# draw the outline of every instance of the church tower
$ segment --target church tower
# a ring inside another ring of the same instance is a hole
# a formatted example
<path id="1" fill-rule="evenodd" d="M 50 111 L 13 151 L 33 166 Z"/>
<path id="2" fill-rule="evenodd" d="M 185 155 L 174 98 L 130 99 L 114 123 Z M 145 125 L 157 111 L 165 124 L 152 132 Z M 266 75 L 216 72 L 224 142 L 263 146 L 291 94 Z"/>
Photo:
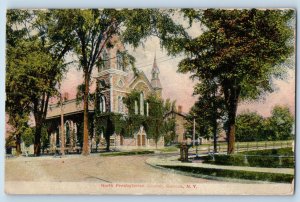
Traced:
<path id="1" fill-rule="evenodd" d="M 159 69 L 157 65 L 156 59 L 156 55 L 155 53 L 154 61 L 151 73 L 152 77 L 151 80 L 151 84 L 155 92 L 158 97 L 161 97 L 162 92 L 162 88 L 159 77 L 159 73 L 160 73 Z"/>
<path id="2" fill-rule="evenodd" d="M 123 101 L 123 97 L 125 97 L 127 93 L 127 85 L 128 69 L 125 65 L 122 53 L 125 49 L 125 48 L 116 35 L 111 41 L 114 45 L 114 48 L 109 48 L 104 49 L 102 54 L 103 64 L 99 67 L 97 79 L 98 79 L 98 89 L 102 89 L 101 95 L 99 99 L 99 108 L 100 112 L 108 112 L 125 113 L 126 111 Z M 103 88 L 104 85 L 107 88 Z"/>

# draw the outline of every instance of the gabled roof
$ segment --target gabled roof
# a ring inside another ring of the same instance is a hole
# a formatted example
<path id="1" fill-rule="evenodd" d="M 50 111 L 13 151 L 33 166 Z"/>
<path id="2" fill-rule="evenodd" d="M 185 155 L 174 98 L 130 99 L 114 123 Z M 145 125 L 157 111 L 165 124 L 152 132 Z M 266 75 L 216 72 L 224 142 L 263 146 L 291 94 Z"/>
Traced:
<path id="1" fill-rule="evenodd" d="M 135 84 L 136 84 L 140 81 L 142 80 L 143 81 L 146 83 L 150 90 L 154 90 L 150 82 L 147 77 L 143 71 L 139 71 L 137 74 L 137 76 L 136 76 L 129 82 L 129 86 L 130 88 L 134 88 Z"/>

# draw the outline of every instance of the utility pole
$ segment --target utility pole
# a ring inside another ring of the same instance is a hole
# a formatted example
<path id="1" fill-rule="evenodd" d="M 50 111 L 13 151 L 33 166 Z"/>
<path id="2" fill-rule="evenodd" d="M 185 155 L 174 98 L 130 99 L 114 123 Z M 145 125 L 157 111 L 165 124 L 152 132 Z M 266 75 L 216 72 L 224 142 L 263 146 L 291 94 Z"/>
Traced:
<path id="1" fill-rule="evenodd" d="M 193 148 L 195 145 L 195 118 L 194 116 L 193 123 Z"/>
<path id="2" fill-rule="evenodd" d="M 65 145 L 64 130 L 64 119 L 63 115 L 64 113 L 63 109 L 64 99 L 62 93 L 60 93 L 60 99 L 61 115 L 61 155 L 64 156 L 65 154 L 65 150 L 64 143 Z"/>

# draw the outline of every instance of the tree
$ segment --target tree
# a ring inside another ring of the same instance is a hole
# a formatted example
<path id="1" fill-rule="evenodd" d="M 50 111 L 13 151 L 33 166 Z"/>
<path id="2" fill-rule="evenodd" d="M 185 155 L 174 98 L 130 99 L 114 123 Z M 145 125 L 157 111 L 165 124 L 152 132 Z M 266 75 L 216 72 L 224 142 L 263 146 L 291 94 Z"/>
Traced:
<path id="1" fill-rule="evenodd" d="M 206 80 L 196 85 L 194 90 L 194 94 L 199 96 L 197 101 L 191 109 L 187 117 L 188 121 L 186 127 L 189 134 L 193 134 L 194 124 L 194 118 L 196 123 L 195 130 L 195 137 L 202 137 L 209 138 L 213 137 L 214 148 L 214 152 L 217 152 L 217 142 L 218 132 L 220 129 L 220 122 L 224 119 L 225 115 L 224 103 L 224 99 L 219 86 L 218 80 L 215 78 L 210 80 Z"/>
<path id="2" fill-rule="evenodd" d="M 26 147 L 28 147 L 34 143 L 34 132 L 32 128 L 28 127 L 27 127 L 22 134 L 22 140 L 24 143 Z"/>
<path id="3" fill-rule="evenodd" d="M 124 98 L 124 102 L 128 110 L 128 114 L 125 119 L 123 123 L 124 123 L 124 133 L 128 136 L 132 137 L 135 132 L 139 130 L 140 126 L 143 126 L 149 138 L 153 138 L 157 148 L 158 142 L 162 136 L 170 135 L 174 137 L 175 135 L 175 119 L 171 117 L 167 118 L 166 119 L 166 115 L 170 112 L 175 109 L 175 101 L 171 102 L 168 98 L 165 102 L 154 94 L 150 94 L 145 100 L 144 105 L 145 115 L 141 115 L 140 113 L 135 113 L 140 111 L 140 91 L 134 90 Z M 149 114 L 147 115 L 146 103 L 148 102 Z"/>
<path id="4" fill-rule="evenodd" d="M 148 119 L 149 121 L 148 130 L 148 134 L 153 138 L 157 149 L 157 145 L 159 140 L 162 136 L 164 134 L 169 131 L 164 130 L 164 120 L 163 100 L 162 100 L 154 95 L 150 95 L 147 99 L 148 104 L 149 102 L 149 115 Z"/>
<path id="5" fill-rule="evenodd" d="M 6 110 L 9 115 L 10 119 L 14 119 L 15 114 L 22 112 L 27 117 L 31 112 L 34 116 L 36 128 L 35 132 L 34 151 L 35 155 L 39 157 L 41 150 L 41 135 L 42 129 L 45 123 L 46 115 L 48 107 L 49 98 L 57 94 L 56 84 L 60 81 L 62 73 L 65 70 L 64 57 L 71 47 L 67 35 L 63 35 L 53 20 L 53 13 L 51 10 L 29 11 L 9 10 L 7 14 L 7 28 L 8 43 L 7 46 L 7 62 L 6 89 L 7 95 L 6 106 Z"/>
<path id="6" fill-rule="evenodd" d="M 21 139 L 21 135 L 23 131 L 23 127 L 27 124 L 29 112 L 28 108 L 30 104 L 29 100 L 24 98 L 22 91 L 22 89 L 16 88 L 23 85 L 14 84 L 17 82 L 13 79 L 8 78 L 15 73 L 9 74 L 11 73 L 10 69 L 14 71 L 17 71 L 13 68 L 9 68 L 12 66 L 7 64 L 6 68 L 6 112 L 9 116 L 8 122 L 13 128 L 13 134 L 11 134 L 15 137 L 10 139 L 15 139 L 16 150 L 17 154 L 21 154 L 21 149 L 20 145 Z M 23 39 L 26 34 L 26 27 L 19 26 L 16 29 L 14 25 L 21 25 L 24 20 L 28 17 L 28 12 L 21 10 L 8 10 L 7 13 L 6 36 L 7 42 L 7 63 L 11 61 L 17 56 L 15 49 L 18 47 L 18 43 Z"/>
<path id="7" fill-rule="evenodd" d="M 294 119 L 290 111 L 288 106 L 284 106 L 276 105 L 272 110 L 272 114 L 270 118 L 269 119 L 269 130 L 270 134 L 269 135 L 271 136 L 272 140 L 285 140 L 292 139 L 293 137 L 292 131 L 293 129 Z"/>
<path id="8" fill-rule="evenodd" d="M 281 140 L 288 140 L 293 138 L 292 129 L 293 129 L 294 119 L 289 109 L 290 107 L 277 105 L 272 109 L 272 113 L 271 117 L 265 118 L 255 112 L 248 112 L 248 111 L 238 115 L 236 119 L 236 137 L 237 141 L 264 141 L 269 140 L 267 141 L 274 140 L 272 141 Z"/>
<path id="9" fill-rule="evenodd" d="M 195 106 L 196 113 L 194 111 L 194 116 L 197 114 L 203 120 L 198 120 L 198 124 L 202 125 L 202 130 L 204 134 L 209 132 L 211 130 L 213 138 L 214 152 L 217 153 L 217 142 L 218 132 L 220 125 L 220 121 L 226 116 L 225 109 L 225 103 L 224 98 L 221 92 L 222 92 L 220 88 L 220 84 L 217 78 L 212 78 L 209 80 L 204 80 L 203 82 L 196 85 L 194 93 L 199 95 L 198 101 Z"/>
<path id="10" fill-rule="evenodd" d="M 176 121 L 175 116 L 169 116 L 168 117 L 169 113 L 173 113 L 176 112 L 176 101 L 171 101 L 169 98 L 164 101 L 163 106 L 164 121 L 163 124 L 163 133 L 165 144 L 166 145 L 168 145 L 174 143 L 176 136 Z"/>
<path id="11" fill-rule="evenodd" d="M 255 112 L 250 112 L 248 111 L 237 115 L 236 122 L 236 140 L 241 142 L 243 141 L 247 142 L 248 141 L 254 141 L 267 140 L 267 138 L 264 134 L 265 127 L 264 122 L 264 118 L 260 115 Z"/>
<path id="12" fill-rule="evenodd" d="M 186 53 L 186 57 L 179 63 L 179 72 L 185 73 L 190 72 L 194 78 L 198 79 L 202 82 L 207 80 L 218 79 L 224 99 L 227 113 L 227 126 L 228 154 L 234 153 L 235 131 L 235 122 L 237 109 L 239 101 L 246 100 L 257 99 L 265 93 L 272 92 L 272 79 L 275 78 L 283 79 L 287 69 L 284 63 L 294 50 L 294 45 L 290 42 L 293 37 L 293 25 L 289 24 L 294 15 L 293 10 L 266 10 L 250 9 L 236 10 L 208 9 L 203 11 L 199 11 L 191 9 L 184 9 L 183 12 L 185 16 L 189 18 L 191 23 L 195 20 L 200 20 L 204 32 L 198 37 L 191 39 L 173 40 L 173 46 L 165 46 L 171 54 Z"/>

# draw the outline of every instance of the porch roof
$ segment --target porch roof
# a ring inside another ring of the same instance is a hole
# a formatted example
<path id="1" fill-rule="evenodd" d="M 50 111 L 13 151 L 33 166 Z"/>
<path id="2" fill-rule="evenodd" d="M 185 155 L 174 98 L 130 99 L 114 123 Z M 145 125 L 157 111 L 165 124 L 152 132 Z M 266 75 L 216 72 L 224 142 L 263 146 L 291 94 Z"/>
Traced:
<path id="1" fill-rule="evenodd" d="M 76 114 L 83 113 L 83 102 L 78 104 L 77 102 L 76 104 L 76 99 L 72 99 L 64 102 L 63 107 L 64 116 Z M 60 117 L 61 113 L 61 107 L 59 103 L 55 103 L 57 104 L 53 104 L 49 105 L 46 118 L 47 120 Z M 94 104 L 89 104 L 89 112 L 94 112 Z"/>

